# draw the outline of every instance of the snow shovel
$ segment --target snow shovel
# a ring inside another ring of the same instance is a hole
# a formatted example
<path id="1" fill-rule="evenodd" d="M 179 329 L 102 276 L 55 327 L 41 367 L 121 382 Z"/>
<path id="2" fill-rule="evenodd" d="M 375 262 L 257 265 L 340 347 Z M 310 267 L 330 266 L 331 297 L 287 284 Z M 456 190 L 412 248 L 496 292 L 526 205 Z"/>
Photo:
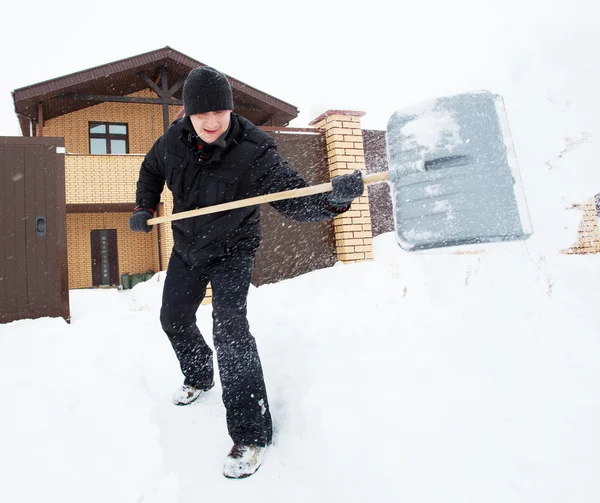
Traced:
<path id="1" fill-rule="evenodd" d="M 505 110 L 502 98 L 486 90 L 442 98 L 394 113 L 389 119 L 386 131 L 387 154 L 389 171 L 362 176 L 365 185 L 386 182 L 390 185 L 397 243 L 405 250 L 414 250 L 473 243 L 524 239 L 532 233 Z M 217 205 L 149 219 L 147 223 L 151 225 L 276 201 L 328 192 L 332 190 L 332 182 L 323 184 L 248 198 Z"/>

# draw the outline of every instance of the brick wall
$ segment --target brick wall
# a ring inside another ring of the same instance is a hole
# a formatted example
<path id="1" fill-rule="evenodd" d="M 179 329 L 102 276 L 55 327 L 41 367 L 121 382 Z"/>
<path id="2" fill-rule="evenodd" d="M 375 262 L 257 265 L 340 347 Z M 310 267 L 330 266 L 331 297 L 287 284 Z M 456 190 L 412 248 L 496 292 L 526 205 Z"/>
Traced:
<path id="1" fill-rule="evenodd" d="M 127 203 L 134 207 L 136 186 L 140 167 L 145 154 L 162 132 L 162 108 L 158 106 L 121 103 L 104 103 L 48 121 L 43 129 L 46 136 L 64 136 L 68 153 L 65 157 L 66 204 L 88 204 Z M 89 288 L 92 284 L 91 269 L 90 230 L 117 228 L 119 255 L 119 273 L 142 273 L 149 269 L 159 271 L 159 246 L 162 253 L 161 267 L 166 269 L 173 241 L 169 223 L 160 225 L 160 233 L 156 230 L 149 234 L 140 235 L 129 230 L 129 213 L 101 213 L 96 214 L 68 213 L 68 247 L 70 278 L 70 288 Z M 130 151 L 137 153 L 125 155 L 88 155 L 88 123 L 91 121 L 125 122 L 129 124 Z M 172 195 L 166 188 L 162 196 L 164 206 L 170 214 L 172 206 Z M 171 120 L 180 107 L 170 107 Z M 153 96 L 151 91 L 135 94 L 139 96 Z"/>
<path id="2" fill-rule="evenodd" d="M 138 178 L 141 163 L 144 159 L 144 155 L 72 155 L 66 154 L 65 159 L 66 204 L 117 203 L 131 203 L 133 209 L 135 202 L 136 183 Z"/>
<path id="3" fill-rule="evenodd" d="M 129 213 L 68 213 L 67 218 L 67 231 L 69 274 L 69 288 L 88 288 L 92 286 L 91 253 L 90 231 L 94 230 L 109 229 L 117 229 L 117 238 L 119 265 L 119 279 L 123 273 L 135 273 L 144 272 L 150 269 L 157 271 L 156 237 L 154 233 L 145 234 L 132 232 L 129 228 Z"/>
<path id="4" fill-rule="evenodd" d="M 128 124 L 129 148 L 129 153 L 145 154 L 153 144 L 163 133 L 163 127 L 162 106 L 147 104 L 117 103 L 102 103 L 49 120 L 45 122 L 43 132 L 44 136 L 64 137 L 66 150 L 70 153 L 89 154 L 88 122 L 119 122 Z M 149 89 L 129 95 L 133 97 L 158 97 L 155 93 Z M 170 121 L 172 121 L 181 107 L 175 106 L 169 106 Z"/>
<path id="5" fill-rule="evenodd" d="M 309 123 L 314 127 L 325 130 L 330 177 L 351 173 L 358 169 L 366 174 L 364 147 L 360 119 L 365 113 L 350 111 L 336 111 L 330 110 Z M 353 202 L 349 211 L 335 218 L 336 249 L 339 260 L 343 262 L 352 262 L 373 259 L 372 232 L 368 193 L 366 189 L 364 194 Z"/>
<path id="6" fill-rule="evenodd" d="M 575 206 L 574 209 L 579 209 L 583 211 L 583 217 L 580 223 L 578 231 L 578 239 L 576 243 L 570 247 L 562 251 L 562 253 L 569 254 L 577 254 L 600 253 L 600 230 L 598 227 L 598 218 L 594 200 L 593 198 L 580 205 Z"/>

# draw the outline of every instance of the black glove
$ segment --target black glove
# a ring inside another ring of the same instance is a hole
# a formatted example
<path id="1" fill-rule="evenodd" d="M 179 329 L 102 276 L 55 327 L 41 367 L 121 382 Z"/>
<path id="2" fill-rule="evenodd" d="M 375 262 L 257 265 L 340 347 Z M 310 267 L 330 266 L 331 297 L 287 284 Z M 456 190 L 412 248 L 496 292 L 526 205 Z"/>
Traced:
<path id="1" fill-rule="evenodd" d="M 144 232 L 148 233 L 152 230 L 151 226 L 147 225 L 147 220 L 154 217 L 154 211 L 150 209 L 146 208 L 136 207 L 133 213 L 130 218 L 130 230 L 137 232 Z"/>
<path id="2" fill-rule="evenodd" d="M 348 206 L 356 198 L 362 195 L 364 191 L 364 185 L 361 171 L 357 170 L 351 174 L 347 174 L 335 177 L 332 180 L 333 189 L 328 198 L 329 203 L 334 206 Z"/>

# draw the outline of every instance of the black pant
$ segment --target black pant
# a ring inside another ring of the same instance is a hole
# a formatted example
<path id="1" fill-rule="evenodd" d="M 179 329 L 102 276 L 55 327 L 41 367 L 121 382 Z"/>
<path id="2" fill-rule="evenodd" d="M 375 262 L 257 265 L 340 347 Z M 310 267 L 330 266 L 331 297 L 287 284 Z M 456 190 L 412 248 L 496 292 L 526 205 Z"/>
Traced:
<path id="1" fill-rule="evenodd" d="M 228 431 L 234 443 L 263 446 L 271 442 L 272 426 L 262 368 L 254 337 L 250 333 L 247 318 L 247 298 L 254 262 L 254 255 L 245 251 L 210 260 L 206 266 L 189 266 L 175 253 L 171 254 L 164 288 L 160 319 L 163 329 L 167 334 L 178 358 L 186 384 L 208 389 L 214 378 L 212 351 L 203 338 L 196 324 L 196 313 L 206 292 L 207 285 L 210 281 L 212 288 L 213 337 L 223 392 L 223 400 L 226 410 Z"/>

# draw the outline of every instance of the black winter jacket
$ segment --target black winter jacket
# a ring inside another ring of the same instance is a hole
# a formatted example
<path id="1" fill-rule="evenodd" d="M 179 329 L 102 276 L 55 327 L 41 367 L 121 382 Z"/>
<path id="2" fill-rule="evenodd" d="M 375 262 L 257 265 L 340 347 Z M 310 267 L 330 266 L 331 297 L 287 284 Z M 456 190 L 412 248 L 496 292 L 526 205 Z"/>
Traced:
<path id="1" fill-rule="evenodd" d="M 309 184 L 279 155 L 274 139 L 242 117 L 232 112 L 230 126 L 225 137 L 200 149 L 197 144 L 202 143 L 195 132 L 188 116 L 174 121 L 161 138 L 156 141 L 142 163 L 137 184 L 136 202 L 138 207 L 156 209 L 158 205 L 165 181 L 172 192 L 174 201 L 173 213 L 195 209 L 260 195 L 304 187 Z M 227 254 L 236 249 L 254 251 L 260 243 L 259 206 L 253 206 L 218 213 L 173 221 L 174 251 L 189 265 L 201 265 L 213 257 Z M 326 193 L 270 203 L 282 215 L 300 221 L 319 221 L 332 218 L 346 210 L 329 204 Z"/>

